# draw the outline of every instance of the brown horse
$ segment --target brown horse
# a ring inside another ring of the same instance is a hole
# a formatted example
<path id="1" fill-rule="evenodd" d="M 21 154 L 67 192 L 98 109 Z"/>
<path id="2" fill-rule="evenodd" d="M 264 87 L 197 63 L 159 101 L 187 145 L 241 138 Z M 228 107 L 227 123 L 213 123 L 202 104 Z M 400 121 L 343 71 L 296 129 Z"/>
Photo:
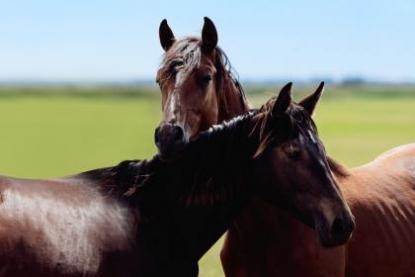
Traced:
<path id="1" fill-rule="evenodd" d="M 278 98 L 268 102 L 260 111 L 252 112 L 202 133 L 199 138 L 189 144 L 175 161 L 165 162 L 157 156 L 148 161 L 126 161 L 114 167 L 94 170 L 66 178 L 51 180 L 26 180 L 4 177 L 0 178 L 0 275 L 5 276 L 196 276 L 198 260 L 226 230 L 231 222 L 249 202 L 256 198 L 287 210 L 305 223 L 316 228 L 322 241 L 329 245 L 338 245 L 347 241 L 354 227 L 352 216 L 329 169 L 324 149 L 318 138 L 312 121 L 300 107 L 291 105 L 291 93 L 289 84 L 281 92 Z M 279 169 L 287 166 L 293 171 L 287 179 L 287 171 Z"/>
<path id="2" fill-rule="evenodd" d="M 157 75 L 157 81 L 162 93 L 162 104 L 163 116 L 161 124 L 155 133 L 156 144 L 161 155 L 166 158 L 171 158 L 199 133 L 213 125 L 229 119 L 248 110 L 248 106 L 242 88 L 232 73 L 232 69 L 224 52 L 217 47 L 218 37 L 215 27 L 210 19 L 205 18 L 201 39 L 193 37 L 188 37 L 180 40 L 176 40 L 165 19 L 161 22 L 159 33 L 161 45 L 166 52 Z"/>
<path id="3" fill-rule="evenodd" d="M 346 271 L 348 276 L 403 276 L 404 272 L 411 272 L 414 264 L 412 244 L 408 242 L 409 234 L 414 229 L 413 200 L 413 178 L 410 170 L 404 169 L 400 171 L 380 169 L 381 163 L 375 163 L 384 174 L 364 173 L 369 167 L 349 171 L 340 167 L 333 167 L 334 172 L 343 185 L 346 197 L 350 202 L 353 211 L 356 215 L 358 224 L 357 231 L 348 248 L 323 249 L 311 229 L 290 217 L 283 211 L 275 209 L 265 203 L 258 201 L 249 207 L 233 224 L 229 229 L 221 255 L 222 262 L 227 276 L 344 276 Z M 164 20 L 160 26 L 160 41 L 166 52 L 163 62 L 175 57 L 186 62 L 168 68 L 168 63 L 164 62 L 157 75 L 164 100 L 177 93 L 184 94 L 185 98 L 177 96 L 173 102 L 162 101 L 163 118 L 181 118 L 180 126 L 185 126 L 189 137 L 194 137 L 205 126 L 228 119 L 219 111 L 226 105 L 223 99 L 216 97 L 217 101 L 206 105 L 198 93 L 193 93 L 195 87 L 187 86 L 197 82 L 197 76 L 185 73 L 196 64 L 200 64 L 201 58 L 193 60 L 191 54 L 185 51 L 187 44 L 199 48 L 202 54 L 203 39 L 187 39 L 177 40 Z M 247 111 L 249 105 L 238 103 L 242 98 L 236 89 L 232 90 L 217 90 L 210 95 L 221 95 L 227 98 L 227 105 L 232 104 L 231 110 L 236 114 L 241 114 Z M 405 164 L 410 167 L 409 162 L 413 156 L 413 144 L 395 151 L 395 156 L 384 159 L 383 166 Z M 207 36 L 213 37 L 216 43 L 218 36 L 212 22 L 206 18 L 202 34 L 206 35 L 204 41 L 210 41 Z M 386 205 L 386 197 L 391 193 L 397 195 L 404 189 L 403 204 Z M 218 72 L 214 71 L 213 79 L 228 80 L 228 84 L 221 87 L 233 87 L 232 75 L 223 70 Z M 377 221 L 378 225 L 382 219 L 387 223 L 376 236 L 368 226 L 368 222 Z M 205 58 L 211 58 L 209 64 L 213 64 L 225 54 L 216 46 L 211 56 L 201 55 Z M 303 103 L 312 103 L 320 97 L 321 90 Z M 192 107 L 200 107 L 194 116 L 187 116 Z M 356 179 L 355 185 L 349 185 L 358 173 L 367 178 Z M 354 187 L 356 191 L 354 197 L 350 196 L 347 187 Z M 159 152 L 164 153 L 163 141 L 158 140 Z M 180 89 L 176 88 L 176 76 L 180 76 L 181 84 Z M 167 147 L 174 153 L 174 145 L 166 143 Z M 390 218 L 391 213 L 396 215 L 394 223 Z M 361 196 L 360 202 L 355 200 L 356 194 Z M 390 192 L 381 195 L 382 190 Z M 159 78 L 167 75 L 170 78 Z M 359 182 L 363 184 L 359 190 Z M 205 120 L 213 118 L 217 120 Z"/>

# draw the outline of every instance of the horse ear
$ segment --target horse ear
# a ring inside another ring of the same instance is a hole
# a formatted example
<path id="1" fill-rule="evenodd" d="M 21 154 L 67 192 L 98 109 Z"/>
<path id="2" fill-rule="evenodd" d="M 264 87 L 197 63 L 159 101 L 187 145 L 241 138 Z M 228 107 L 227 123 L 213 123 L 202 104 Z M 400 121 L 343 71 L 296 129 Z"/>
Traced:
<path id="1" fill-rule="evenodd" d="M 317 104 L 323 92 L 324 86 L 324 82 L 321 82 L 315 92 L 301 100 L 299 104 L 300 105 L 311 115 L 312 115 Z"/>
<path id="2" fill-rule="evenodd" d="M 281 89 L 272 109 L 272 114 L 273 116 L 277 116 L 282 114 L 286 112 L 287 109 L 291 103 L 292 98 L 291 95 L 292 82 L 289 82 Z"/>
<path id="3" fill-rule="evenodd" d="M 213 22 L 208 17 L 204 17 L 204 23 L 202 31 L 202 49 L 207 52 L 211 52 L 217 46 L 218 40 L 218 36 L 216 28 Z"/>
<path id="4" fill-rule="evenodd" d="M 169 49 L 175 41 L 175 38 L 173 33 L 171 29 L 168 24 L 166 19 L 163 19 L 159 27 L 159 37 L 162 48 L 166 51 L 170 50 Z"/>

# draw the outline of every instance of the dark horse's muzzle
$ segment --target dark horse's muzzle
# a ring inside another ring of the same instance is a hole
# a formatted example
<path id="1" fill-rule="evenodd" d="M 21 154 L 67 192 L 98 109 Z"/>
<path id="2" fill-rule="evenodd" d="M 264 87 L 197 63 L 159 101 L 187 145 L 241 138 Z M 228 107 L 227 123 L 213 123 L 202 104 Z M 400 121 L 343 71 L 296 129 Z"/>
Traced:
<path id="1" fill-rule="evenodd" d="M 335 247 L 343 244 L 347 242 L 350 238 L 355 227 L 355 223 L 354 218 L 349 212 L 345 212 L 335 217 L 333 221 L 328 223 L 326 219 L 321 218 L 315 222 L 315 228 L 319 234 L 321 244 L 325 247 Z"/>
<path id="2" fill-rule="evenodd" d="M 183 129 L 179 126 L 175 124 L 169 123 L 165 123 L 167 124 L 162 124 L 156 128 L 155 133 L 154 139 L 160 155 L 163 160 L 172 160 L 176 159 L 184 148 L 187 142 L 185 138 Z"/>

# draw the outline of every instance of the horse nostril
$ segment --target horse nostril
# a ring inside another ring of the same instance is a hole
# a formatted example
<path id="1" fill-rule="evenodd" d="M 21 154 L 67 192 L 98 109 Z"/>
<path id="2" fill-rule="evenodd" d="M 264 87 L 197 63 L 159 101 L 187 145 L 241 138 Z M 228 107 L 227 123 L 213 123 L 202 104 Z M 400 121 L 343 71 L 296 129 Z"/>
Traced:
<path id="1" fill-rule="evenodd" d="M 332 224 L 331 229 L 331 233 L 334 235 L 342 235 L 345 231 L 346 233 L 347 226 L 346 228 L 346 223 L 342 218 L 338 217 L 336 217 Z"/>
<path id="2" fill-rule="evenodd" d="M 178 126 L 174 126 L 174 133 L 173 140 L 178 141 L 182 140 L 184 136 L 184 134 L 182 128 Z"/>
<path id="3" fill-rule="evenodd" d="M 157 127 L 155 130 L 154 135 L 154 140 L 156 144 L 158 144 L 160 140 L 159 136 L 160 128 L 161 127 Z"/>

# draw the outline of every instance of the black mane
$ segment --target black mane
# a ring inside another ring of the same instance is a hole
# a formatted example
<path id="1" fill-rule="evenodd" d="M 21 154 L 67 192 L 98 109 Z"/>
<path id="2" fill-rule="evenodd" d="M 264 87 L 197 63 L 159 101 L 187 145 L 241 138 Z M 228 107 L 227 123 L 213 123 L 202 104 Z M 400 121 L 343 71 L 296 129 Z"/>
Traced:
<path id="1" fill-rule="evenodd" d="M 154 250 L 154 244 L 149 244 L 156 257 L 162 253 L 167 253 L 172 261 L 171 265 L 176 266 L 179 262 L 190 261 L 190 265 L 184 265 L 193 268 L 201 257 L 226 230 L 232 221 L 254 193 L 255 186 L 250 186 L 252 157 L 257 145 L 256 138 L 250 135 L 256 119 L 255 113 L 250 112 L 202 132 L 198 138 L 187 145 L 180 158 L 170 162 L 161 160 L 158 155 L 148 160 L 140 160 L 124 161 L 116 166 L 86 172 L 74 177 L 84 180 L 101 189 L 107 194 L 117 198 L 128 205 L 134 213 L 138 215 L 138 223 L 140 232 L 136 245 L 143 248 L 143 253 L 150 253 L 146 243 L 153 240 L 157 241 L 161 239 L 169 240 L 167 244 L 160 244 L 161 249 Z M 154 268 L 146 262 L 139 267 L 149 267 L 156 272 L 160 270 L 164 272 L 165 268 Z M 175 253 L 171 253 L 163 247 L 170 249 Z"/>
<path id="2" fill-rule="evenodd" d="M 193 204 L 206 205 L 219 201 L 226 201 L 233 196 L 229 191 L 238 192 L 238 188 L 227 188 L 226 182 L 233 184 L 238 182 L 228 180 L 240 174 L 242 167 L 247 165 L 247 153 L 257 146 L 250 139 L 253 118 L 260 110 L 256 110 L 234 118 L 219 125 L 215 125 L 200 134 L 198 138 L 188 144 L 180 158 L 172 162 L 162 161 L 159 154 L 148 160 L 126 160 L 115 166 L 84 172 L 77 176 L 98 183 L 102 190 L 111 195 L 135 205 L 139 202 L 147 202 L 152 197 L 147 197 L 145 191 L 157 188 L 177 200 L 178 199 L 187 205 Z M 199 197 L 203 194 L 204 198 Z"/>

